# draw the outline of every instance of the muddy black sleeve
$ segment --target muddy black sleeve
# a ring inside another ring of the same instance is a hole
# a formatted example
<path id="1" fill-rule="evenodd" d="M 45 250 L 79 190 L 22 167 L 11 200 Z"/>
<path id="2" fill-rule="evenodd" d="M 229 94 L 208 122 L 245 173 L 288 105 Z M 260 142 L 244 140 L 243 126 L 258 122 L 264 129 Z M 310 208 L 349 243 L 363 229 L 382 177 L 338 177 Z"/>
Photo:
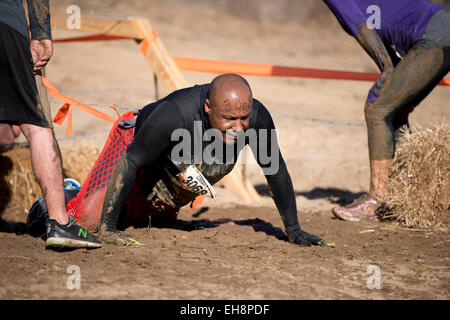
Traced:
<path id="1" fill-rule="evenodd" d="M 279 157 L 279 168 L 277 174 L 266 174 L 266 178 L 270 187 L 270 191 L 279 212 L 288 235 L 300 228 L 298 220 L 295 194 L 291 178 L 286 165 L 280 152 Z"/>
<path id="2" fill-rule="evenodd" d="M 262 169 L 269 185 L 270 193 L 277 207 L 288 235 L 300 229 L 298 221 L 296 201 L 294 190 L 291 178 L 286 165 L 279 148 L 274 124 L 271 116 L 267 109 L 261 103 L 258 112 L 255 122 L 255 128 L 258 133 L 257 147 L 255 148 L 250 144 L 255 158 Z"/>
<path id="3" fill-rule="evenodd" d="M 145 165 L 150 165 L 163 153 L 170 147 L 172 131 L 184 127 L 184 121 L 181 114 L 176 106 L 169 102 L 163 102 L 158 107 L 141 125 L 132 142 L 124 153 L 119 159 L 115 167 L 113 175 L 108 185 L 105 197 L 102 213 L 102 224 L 105 224 L 106 229 L 110 231 L 116 230 L 121 207 L 128 196 L 134 184 L 137 172 L 139 168 Z"/>
<path id="4" fill-rule="evenodd" d="M 27 0 L 28 5 L 29 25 L 30 23 L 31 39 L 33 40 L 37 40 L 52 39 L 51 32 L 50 15 L 49 0 Z"/>

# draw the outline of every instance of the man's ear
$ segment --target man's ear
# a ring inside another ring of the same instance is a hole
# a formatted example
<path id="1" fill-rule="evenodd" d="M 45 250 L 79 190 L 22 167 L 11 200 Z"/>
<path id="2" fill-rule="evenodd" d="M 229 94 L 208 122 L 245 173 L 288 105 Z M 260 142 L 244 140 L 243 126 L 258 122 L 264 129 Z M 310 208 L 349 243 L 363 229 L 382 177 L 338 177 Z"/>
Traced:
<path id="1" fill-rule="evenodd" d="M 210 103 L 208 98 L 206 98 L 204 106 L 205 110 L 205 111 L 208 115 L 210 111 Z"/>

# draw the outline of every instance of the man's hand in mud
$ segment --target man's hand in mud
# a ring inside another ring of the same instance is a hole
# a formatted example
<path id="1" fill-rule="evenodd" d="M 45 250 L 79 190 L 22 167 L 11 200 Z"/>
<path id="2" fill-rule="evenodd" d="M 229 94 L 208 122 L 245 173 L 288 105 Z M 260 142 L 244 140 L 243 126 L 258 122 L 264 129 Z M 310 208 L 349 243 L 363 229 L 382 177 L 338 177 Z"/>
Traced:
<path id="1" fill-rule="evenodd" d="M 34 64 L 34 70 L 33 70 L 35 74 L 44 68 L 52 56 L 53 52 L 53 44 L 52 40 L 46 39 L 42 40 L 31 40 L 30 48 Z"/>
<path id="2" fill-rule="evenodd" d="M 324 240 L 317 236 L 306 232 L 300 229 L 295 230 L 297 231 L 293 231 L 288 234 L 288 238 L 290 243 L 297 244 L 297 245 L 311 247 L 312 245 L 317 246 L 327 246 L 327 244 Z"/>
<path id="3" fill-rule="evenodd" d="M 100 237 L 100 240 L 105 243 L 117 245 L 122 246 L 143 246 L 144 244 L 138 241 L 136 238 L 129 235 L 124 232 L 116 230 L 112 231 L 102 230 Z"/>

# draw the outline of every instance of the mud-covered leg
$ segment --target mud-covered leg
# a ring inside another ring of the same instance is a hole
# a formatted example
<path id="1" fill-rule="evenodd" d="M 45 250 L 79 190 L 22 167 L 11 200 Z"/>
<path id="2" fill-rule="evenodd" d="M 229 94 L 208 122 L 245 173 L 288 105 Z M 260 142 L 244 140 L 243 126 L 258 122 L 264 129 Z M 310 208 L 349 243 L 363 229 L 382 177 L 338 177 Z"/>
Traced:
<path id="1" fill-rule="evenodd" d="M 449 70 L 450 61 L 449 48 L 424 48 L 419 44 L 407 54 L 403 60 L 399 62 L 390 76 L 385 80 L 377 98 L 371 102 L 366 102 L 365 113 L 368 135 L 370 166 L 370 190 L 368 194 L 345 207 L 333 208 L 333 214 L 342 219 L 356 221 L 369 217 L 375 217 L 375 211 L 386 199 L 386 191 L 389 179 L 389 173 L 395 151 L 395 137 L 402 127 L 408 126 L 408 115 L 433 89 Z"/>
<path id="2" fill-rule="evenodd" d="M 134 238 L 124 232 L 117 229 L 121 209 L 126 197 L 130 192 L 134 184 L 137 171 L 127 158 L 127 152 L 124 152 L 117 162 L 111 179 L 108 184 L 103 205 L 100 228 L 99 227 L 100 239 L 104 242 L 112 244 L 128 246 L 129 245 L 144 245 Z"/>
<path id="3" fill-rule="evenodd" d="M 395 138 L 403 127 L 408 127 L 408 115 L 433 89 L 448 71 L 448 63 L 445 58 L 444 49 L 439 48 L 425 49 L 419 45 L 408 53 L 406 57 L 399 63 L 380 91 L 379 97 L 372 103 L 366 103 L 365 113 L 368 133 L 369 153 L 371 164 L 371 195 L 383 201 L 390 168 L 395 151 Z"/>

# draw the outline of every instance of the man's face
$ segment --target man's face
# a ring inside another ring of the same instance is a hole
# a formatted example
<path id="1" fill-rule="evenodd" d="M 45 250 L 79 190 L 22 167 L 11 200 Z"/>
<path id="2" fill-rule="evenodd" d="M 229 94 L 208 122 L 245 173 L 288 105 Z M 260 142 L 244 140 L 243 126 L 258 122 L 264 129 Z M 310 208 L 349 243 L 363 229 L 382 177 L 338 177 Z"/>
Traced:
<path id="1" fill-rule="evenodd" d="M 238 135 L 243 133 L 249 126 L 250 115 L 252 108 L 252 98 L 251 93 L 247 90 L 227 90 L 225 94 L 219 94 L 214 98 L 210 100 L 207 98 L 205 102 L 205 110 L 208 116 L 211 127 L 217 129 L 222 133 L 223 141 L 228 144 L 233 144 L 237 142 Z"/>

